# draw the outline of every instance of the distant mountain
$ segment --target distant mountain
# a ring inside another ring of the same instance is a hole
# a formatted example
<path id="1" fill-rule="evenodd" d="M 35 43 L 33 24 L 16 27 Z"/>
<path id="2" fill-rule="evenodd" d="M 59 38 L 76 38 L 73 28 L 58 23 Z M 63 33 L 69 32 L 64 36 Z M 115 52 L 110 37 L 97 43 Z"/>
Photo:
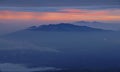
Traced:
<path id="1" fill-rule="evenodd" d="M 120 29 L 120 23 L 111 23 L 107 22 L 109 23 L 105 22 L 93 21 L 92 22 L 88 21 L 76 21 L 78 22 L 74 22 L 72 23 L 78 25 L 82 26 L 86 26 L 96 28 L 108 30 L 112 30 L 117 31 Z"/>
<path id="2" fill-rule="evenodd" d="M 68 31 L 72 32 L 70 31 L 76 32 L 80 32 L 85 31 L 89 32 L 90 31 L 108 31 L 106 30 L 101 29 L 97 28 L 94 28 L 86 26 L 80 26 L 68 23 L 62 23 L 58 24 L 55 24 L 43 25 L 36 27 L 38 26 L 33 26 L 29 28 L 28 29 L 28 30 L 39 31 L 57 31 L 58 32 L 65 31 L 70 32 Z"/>

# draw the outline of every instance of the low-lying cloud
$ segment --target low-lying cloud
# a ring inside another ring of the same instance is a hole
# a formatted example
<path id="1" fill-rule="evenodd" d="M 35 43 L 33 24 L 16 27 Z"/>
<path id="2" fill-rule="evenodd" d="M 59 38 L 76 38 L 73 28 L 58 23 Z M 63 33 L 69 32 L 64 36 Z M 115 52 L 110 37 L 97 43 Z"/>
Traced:
<path id="1" fill-rule="evenodd" d="M 42 47 L 34 43 L 33 43 L 26 41 L 19 41 L 6 39 L 0 39 L 0 50 L 32 50 L 39 51 L 52 52 L 59 52 L 59 50 L 52 48 L 46 47 Z"/>
<path id="2" fill-rule="evenodd" d="M 6 63 L 1 63 L 0 66 L 0 71 L 5 72 L 28 72 L 39 71 L 43 72 L 44 71 L 57 71 L 61 70 L 61 68 L 51 67 L 42 67 L 30 68 L 24 65 L 20 64 Z"/>

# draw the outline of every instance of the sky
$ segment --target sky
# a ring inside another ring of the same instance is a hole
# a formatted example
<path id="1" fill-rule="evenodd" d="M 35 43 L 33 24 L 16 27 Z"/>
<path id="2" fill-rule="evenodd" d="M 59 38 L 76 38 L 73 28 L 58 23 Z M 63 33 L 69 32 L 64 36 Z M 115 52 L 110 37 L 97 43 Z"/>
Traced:
<path id="1" fill-rule="evenodd" d="M 0 0 L 0 33 L 2 33 L 10 31 L 14 31 L 22 29 L 33 25 L 47 24 L 52 23 L 68 22 L 83 21 L 81 20 L 88 21 L 97 21 L 102 22 L 115 23 L 119 24 L 120 22 L 120 0 Z"/>
<path id="2" fill-rule="evenodd" d="M 28 6 L 32 6 L 30 7 L 37 6 L 82 6 L 97 5 L 119 5 L 120 3 L 120 1 L 118 0 L 0 0 L 0 5 L 3 6 L 24 6 L 22 7 Z"/>

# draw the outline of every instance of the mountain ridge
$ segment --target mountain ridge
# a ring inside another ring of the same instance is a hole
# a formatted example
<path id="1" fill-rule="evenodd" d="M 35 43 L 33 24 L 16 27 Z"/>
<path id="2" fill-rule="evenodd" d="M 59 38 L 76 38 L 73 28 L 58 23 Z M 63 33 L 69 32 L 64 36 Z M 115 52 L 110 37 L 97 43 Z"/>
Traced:
<path id="1" fill-rule="evenodd" d="M 91 27 L 87 26 L 82 26 L 76 25 L 69 23 L 61 23 L 57 24 L 53 24 L 43 25 L 37 26 L 39 27 L 35 26 L 30 27 L 26 30 L 39 31 L 55 31 L 59 32 L 63 31 L 67 32 L 71 31 L 69 32 L 76 32 L 89 31 L 110 31 L 108 30 L 107 30 L 96 28 Z"/>

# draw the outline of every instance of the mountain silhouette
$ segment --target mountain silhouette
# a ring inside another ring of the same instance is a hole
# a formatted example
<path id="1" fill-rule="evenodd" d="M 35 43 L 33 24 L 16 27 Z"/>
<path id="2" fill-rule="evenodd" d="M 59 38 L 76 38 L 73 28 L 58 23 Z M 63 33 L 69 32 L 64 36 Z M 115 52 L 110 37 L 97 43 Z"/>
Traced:
<path id="1" fill-rule="evenodd" d="M 95 28 L 90 27 L 86 26 L 80 26 L 68 23 L 61 23 L 59 24 L 55 24 L 43 25 L 37 26 L 39 27 L 35 26 L 29 27 L 28 30 L 37 31 L 57 31 L 58 32 L 65 31 L 69 32 L 70 31 L 78 32 L 85 31 L 108 31 L 106 30 Z"/>

